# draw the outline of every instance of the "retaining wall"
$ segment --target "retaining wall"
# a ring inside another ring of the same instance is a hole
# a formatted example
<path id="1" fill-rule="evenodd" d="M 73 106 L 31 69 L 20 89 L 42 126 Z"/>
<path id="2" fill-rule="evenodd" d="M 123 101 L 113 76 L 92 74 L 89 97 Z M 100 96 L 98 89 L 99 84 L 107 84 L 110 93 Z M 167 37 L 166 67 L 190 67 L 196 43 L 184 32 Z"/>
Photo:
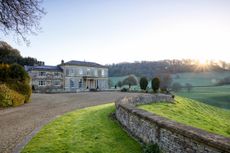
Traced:
<path id="1" fill-rule="evenodd" d="M 187 126 L 171 120 L 165 118 L 135 107 L 136 105 L 162 101 L 169 102 L 173 102 L 173 98 L 169 95 L 159 94 L 155 95 L 147 94 L 139 94 L 141 95 L 130 97 L 125 97 L 120 99 L 116 101 L 116 117 L 119 121 L 132 135 L 140 140 L 145 143 L 157 143 L 163 152 L 172 153 L 230 153 L 230 139 L 222 136 L 213 134 L 193 127 Z"/>

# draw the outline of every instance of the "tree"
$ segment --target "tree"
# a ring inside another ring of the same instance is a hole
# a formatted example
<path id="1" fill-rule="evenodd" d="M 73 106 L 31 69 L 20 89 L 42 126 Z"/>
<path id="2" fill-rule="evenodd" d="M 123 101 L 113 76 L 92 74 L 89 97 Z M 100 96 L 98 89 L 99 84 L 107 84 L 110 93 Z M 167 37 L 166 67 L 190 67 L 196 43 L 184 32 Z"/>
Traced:
<path id="1" fill-rule="evenodd" d="M 142 77 L 140 80 L 140 87 L 142 90 L 146 90 L 146 89 L 148 85 L 148 81 L 146 77 Z"/>
<path id="2" fill-rule="evenodd" d="M 35 58 L 29 57 L 25 57 L 23 58 L 18 50 L 13 48 L 14 47 L 12 47 L 7 43 L 3 41 L 0 41 L 0 63 L 10 64 L 17 63 L 23 66 L 26 65 L 32 66 L 37 65 L 44 65 L 44 62 L 40 61 L 39 61 Z"/>
<path id="3" fill-rule="evenodd" d="M 137 85 L 137 81 L 138 82 L 136 78 L 132 75 L 129 76 L 123 80 L 122 84 L 125 85 L 129 85 L 129 87 L 130 89 L 132 85 Z"/>
<path id="4" fill-rule="evenodd" d="M 12 79 L 17 80 L 23 82 L 29 82 L 30 77 L 29 76 L 28 74 L 21 65 L 17 64 L 13 64 L 11 65 L 10 65 L 9 69 L 10 73 L 9 71 L 9 77 Z"/>
<path id="5" fill-rule="evenodd" d="M 156 78 L 153 78 L 151 83 L 153 91 L 155 92 L 153 93 L 157 93 L 158 89 L 159 91 L 160 83 L 160 79 L 158 77 L 154 77 Z"/>
<path id="6" fill-rule="evenodd" d="M 160 81 L 161 82 L 160 86 L 162 89 L 166 89 L 171 85 L 172 81 L 172 79 L 169 73 L 163 73 L 159 75 Z"/>
<path id="7" fill-rule="evenodd" d="M 122 86 L 122 82 L 120 81 L 118 81 L 117 85 L 120 89 Z"/>
<path id="8" fill-rule="evenodd" d="M 188 92 L 190 92 L 191 91 L 193 86 L 189 83 L 186 83 L 185 86 Z"/>
<path id="9" fill-rule="evenodd" d="M 113 83 L 111 79 L 108 79 L 108 84 L 110 89 L 113 85 Z"/>
<path id="10" fill-rule="evenodd" d="M 39 26 L 39 22 L 41 18 L 45 13 L 44 8 L 41 7 L 42 0 L 1 0 L 0 3 L 0 30 L 7 34 L 11 31 L 15 32 L 17 35 L 21 36 L 24 41 L 28 41 L 27 40 L 25 36 L 27 34 L 32 34 L 38 32 L 40 28 Z"/>
<path id="11" fill-rule="evenodd" d="M 181 84 L 176 82 L 172 84 L 172 90 L 176 92 L 180 91 L 182 88 Z"/>

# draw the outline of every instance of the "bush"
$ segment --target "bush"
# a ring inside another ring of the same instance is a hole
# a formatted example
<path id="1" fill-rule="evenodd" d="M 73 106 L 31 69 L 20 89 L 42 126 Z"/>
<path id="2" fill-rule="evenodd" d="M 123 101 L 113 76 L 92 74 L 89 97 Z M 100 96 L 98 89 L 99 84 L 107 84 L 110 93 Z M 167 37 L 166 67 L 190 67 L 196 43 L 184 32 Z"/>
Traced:
<path id="1" fill-rule="evenodd" d="M 143 153 L 161 153 L 160 149 L 158 145 L 159 144 L 154 143 L 156 144 L 148 144 L 143 146 Z"/>
<path id="2" fill-rule="evenodd" d="M 142 90 L 146 90 L 146 89 L 148 85 L 148 81 L 146 77 L 142 77 L 140 80 L 140 87 Z"/>
<path id="3" fill-rule="evenodd" d="M 7 64 L 0 64 L 0 82 L 5 82 L 9 77 L 9 67 L 11 67 Z"/>
<path id="4" fill-rule="evenodd" d="M 9 71 L 9 75 L 10 79 L 16 80 L 22 82 L 28 83 L 30 79 L 28 74 L 21 65 L 17 64 L 12 64 L 11 66 L 10 64 Z"/>
<path id="5" fill-rule="evenodd" d="M 22 95 L 15 91 L 8 88 L 5 84 L 1 84 L 0 87 L 0 106 L 2 107 L 13 106 L 17 106 L 23 104 L 25 101 L 25 96 Z"/>
<path id="6" fill-rule="evenodd" d="M 3 83 L 8 86 L 8 88 L 17 92 L 25 97 L 25 102 L 28 102 L 30 98 L 32 92 L 31 88 L 29 84 L 30 78 L 28 74 L 24 69 L 23 67 L 17 64 L 7 65 L 9 64 L 0 64 L 0 82 Z"/>
<path id="7" fill-rule="evenodd" d="M 123 88 L 122 87 L 121 92 L 127 92 L 129 90 L 127 88 Z"/>
<path id="8" fill-rule="evenodd" d="M 31 86 L 29 84 L 20 82 L 17 82 L 13 83 L 8 83 L 7 85 L 10 89 L 14 90 L 19 93 L 23 95 L 25 98 L 25 102 L 29 102 L 32 91 Z"/>
<path id="9" fill-rule="evenodd" d="M 153 91 L 155 92 L 153 93 L 157 93 L 158 89 L 159 91 L 160 83 L 160 79 L 156 77 L 154 78 L 153 78 L 151 83 Z"/>

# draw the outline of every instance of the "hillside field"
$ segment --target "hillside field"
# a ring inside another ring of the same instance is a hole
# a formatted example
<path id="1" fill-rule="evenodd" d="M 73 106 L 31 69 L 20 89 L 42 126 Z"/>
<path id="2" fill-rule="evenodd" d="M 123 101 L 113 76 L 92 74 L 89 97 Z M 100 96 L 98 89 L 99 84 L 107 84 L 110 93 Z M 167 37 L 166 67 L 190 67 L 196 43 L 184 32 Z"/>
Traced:
<path id="1" fill-rule="evenodd" d="M 192 88 L 191 92 L 189 92 L 184 89 L 179 92 L 178 92 L 174 94 L 178 95 L 189 98 L 197 100 L 205 103 L 211 105 L 223 108 L 230 109 L 230 85 L 225 85 L 227 86 L 222 86 L 204 87 L 196 87 Z"/>
<path id="2" fill-rule="evenodd" d="M 222 108 L 230 109 L 230 85 L 222 86 L 214 86 L 218 81 L 226 77 L 230 76 L 230 72 L 201 72 L 197 73 L 193 72 L 195 73 L 183 73 L 173 74 L 172 77 L 172 82 L 177 82 L 181 84 L 182 85 L 186 85 L 184 84 L 189 83 L 196 87 L 192 88 L 191 92 L 187 92 L 186 89 L 183 89 L 179 92 L 178 92 L 174 94 L 178 95 L 193 99 L 215 106 Z M 113 83 L 114 86 L 118 81 L 121 81 L 127 77 L 128 76 L 125 76 L 121 77 L 110 77 L 110 79 Z M 141 89 L 137 86 L 133 86 L 132 89 L 139 90 Z M 149 88 L 151 88 L 151 84 L 149 81 Z"/>
<path id="3" fill-rule="evenodd" d="M 226 77 L 230 77 L 230 71 L 228 72 L 201 72 L 197 73 L 195 72 L 185 73 L 181 73 L 173 74 L 172 76 L 173 82 L 177 82 L 181 84 L 182 85 L 186 85 L 184 84 L 189 83 L 193 85 L 194 86 L 210 86 L 214 85 L 220 80 Z"/>
<path id="4" fill-rule="evenodd" d="M 212 106 L 201 103 L 201 102 L 182 97 L 176 96 L 175 101 L 175 103 L 170 103 L 162 102 L 143 105 L 137 106 L 140 108 L 154 113 L 159 115 L 176 121 L 184 124 L 205 130 L 209 132 L 221 135 L 228 137 L 230 137 L 230 110 L 227 110 Z"/>

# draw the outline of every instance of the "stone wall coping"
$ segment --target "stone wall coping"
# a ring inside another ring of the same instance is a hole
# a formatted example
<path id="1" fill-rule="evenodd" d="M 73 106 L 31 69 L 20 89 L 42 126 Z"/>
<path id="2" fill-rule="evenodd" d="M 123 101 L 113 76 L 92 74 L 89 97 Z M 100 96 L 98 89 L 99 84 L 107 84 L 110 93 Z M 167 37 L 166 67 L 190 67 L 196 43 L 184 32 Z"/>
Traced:
<path id="1" fill-rule="evenodd" d="M 127 99 L 131 98 L 129 97 L 124 97 L 123 99 L 119 99 L 116 103 L 116 108 L 120 107 L 133 114 L 143 119 L 156 124 L 160 127 L 165 128 L 173 132 L 175 132 L 184 136 L 192 139 L 210 146 L 216 148 L 229 152 L 230 150 L 230 138 L 215 134 L 207 132 L 208 131 L 203 130 L 190 126 L 174 121 L 147 111 L 142 109 L 136 108 L 134 104 L 130 103 L 130 100 L 126 101 L 126 99 L 124 102 L 124 98 Z"/>

